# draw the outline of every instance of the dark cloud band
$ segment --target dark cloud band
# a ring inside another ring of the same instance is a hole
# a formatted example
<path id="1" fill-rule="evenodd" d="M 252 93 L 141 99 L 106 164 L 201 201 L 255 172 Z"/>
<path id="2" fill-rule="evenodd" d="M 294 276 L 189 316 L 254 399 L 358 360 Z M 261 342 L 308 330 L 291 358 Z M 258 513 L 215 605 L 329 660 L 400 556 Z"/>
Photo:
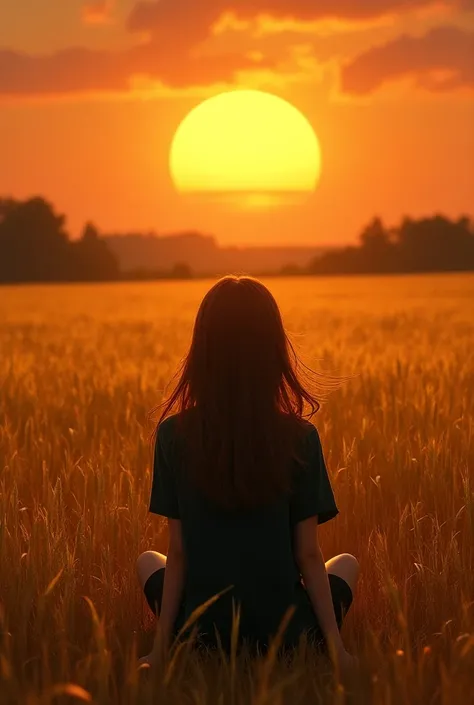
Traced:
<path id="1" fill-rule="evenodd" d="M 59 94 L 96 91 L 128 91 L 134 76 L 143 76 L 173 87 L 200 85 L 233 80 L 237 72 L 254 68 L 275 69 L 275 59 L 256 59 L 237 52 L 216 56 L 199 56 L 196 50 L 211 34 L 213 24 L 233 5 L 226 0 L 160 0 L 137 3 L 128 19 L 128 30 L 146 35 L 146 39 L 130 49 L 119 51 L 94 51 L 83 48 L 73 48 L 48 55 L 29 55 L 9 49 L 0 50 L 0 96 Z M 385 45 L 371 48 L 343 67 L 341 76 L 343 91 L 355 94 L 370 93 L 386 82 L 408 74 L 413 75 L 423 84 L 436 90 L 447 90 L 461 86 L 473 86 L 474 59 L 472 34 L 455 27 L 440 27 L 421 37 L 401 37 Z M 304 21 L 333 17 L 352 19 L 368 18 L 430 5 L 432 0 L 301 0 L 239 0 L 236 13 L 244 18 L 266 13 L 277 18 L 292 17 Z M 451 8 L 462 10 L 474 9 L 474 0 L 449 0 Z M 93 1 L 87 7 L 110 7 L 112 3 Z"/>
<path id="2" fill-rule="evenodd" d="M 413 76 L 419 84 L 431 90 L 450 90 L 463 87 L 474 88 L 474 33 L 461 30 L 456 27 L 447 26 L 434 29 L 422 37 L 402 36 L 384 45 L 371 48 L 343 67 L 341 77 L 342 88 L 345 93 L 364 94 L 373 92 L 386 82 L 395 80 L 408 76 Z"/>

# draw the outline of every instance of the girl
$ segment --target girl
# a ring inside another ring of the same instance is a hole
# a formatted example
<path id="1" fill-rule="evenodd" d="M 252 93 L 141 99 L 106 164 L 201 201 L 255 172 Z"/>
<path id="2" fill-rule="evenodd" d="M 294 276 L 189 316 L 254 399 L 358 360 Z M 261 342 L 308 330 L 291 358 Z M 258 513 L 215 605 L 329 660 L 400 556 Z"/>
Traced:
<path id="1" fill-rule="evenodd" d="M 154 651 L 141 662 L 154 663 L 159 649 L 166 648 L 193 611 L 216 594 L 226 591 L 198 619 L 199 640 L 206 645 L 216 644 L 216 630 L 225 649 L 229 647 L 233 613 L 240 608 L 240 640 L 265 649 L 292 605 L 295 609 L 284 633 L 285 646 L 296 646 L 303 633 L 324 649 L 330 644 L 343 670 L 354 664 L 351 656 L 344 649 L 339 630 L 352 599 L 359 567 L 354 557 L 345 553 L 324 563 L 318 540 L 318 527 L 338 514 L 316 428 L 302 417 L 307 405 L 311 416 L 319 409 L 318 401 L 298 377 L 298 359 L 286 335 L 277 303 L 265 286 L 253 278 L 228 276 L 220 280 L 206 295 L 197 314 L 190 350 L 184 362 L 175 389 L 166 402 L 157 428 L 150 512 L 168 518 L 169 544 L 167 557 L 152 551 L 143 552 L 137 563 L 138 575 L 149 605 L 159 617 Z"/>

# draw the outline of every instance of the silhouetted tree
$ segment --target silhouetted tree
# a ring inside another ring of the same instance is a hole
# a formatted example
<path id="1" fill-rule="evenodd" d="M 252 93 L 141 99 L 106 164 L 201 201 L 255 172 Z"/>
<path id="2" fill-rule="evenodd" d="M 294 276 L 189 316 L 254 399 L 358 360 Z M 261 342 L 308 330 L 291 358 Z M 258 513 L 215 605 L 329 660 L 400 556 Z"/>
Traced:
<path id="1" fill-rule="evenodd" d="M 360 247 L 348 247 L 330 251 L 313 260 L 309 267 L 309 273 L 329 274 L 403 272 L 455 271 L 474 271 L 474 228 L 469 218 L 464 216 L 456 221 L 451 221 L 443 216 L 438 215 L 433 217 L 416 220 L 404 218 L 398 228 L 387 230 L 379 218 L 375 218 L 360 234 Z"/>
<path id="2" fill-rule="evenodd" d="M 22 202 L 17 202 L 10 199 L 2 201 L 0 207 L 0 280 L 6 282 L 30 282 L 68 279 L 69 259 L 68 238 L 64 229 L 65 217 L 55 213 L 52 206 L 43 198 L 38 197 Z"/>
<path id="3" fill-rule="evenodd" d="M 106 244 L 99 236 L 98 232 L 91 223 L 86 226 L 82 238 L 76 243 L 71 242 L 65 229 L 65 216 L 56 213 L 52 205 L 40 196 L 23 201 L 17 201 L 13 199 L 0 199 L 0 282 L 9 283 L 59 281 L 83 281 L 115 279 L 119 276 L 118 262 Z"/>
<path id="4" fill-rule="evenodd" d="M 474 264 L 474 239 L 469 219 L 464 218 L 453 222 L 440 215 L 431 218 L 427 218 L 416 221 L 409 218 L 404 219 L 397 233 L 397 242 L 399 253 L 402 271 L 449 271 L 464 270 L 472 268 Z"/>
<path id="5" fill-rule="evenodd" d="M 78 242 L 72 243 L 73 253 L 73 270 L 72 275 L 74 279 L 85 281 L 101 281 L 114 280 L 119 277 L 119 269 L 117 259 L 106 245 L 105 241 L 101 239 L 97 228 L 91 223 L 87 223 L 84 228 L 81 239 Z"/>
<path id="6" fill-rule="evenodd" d="M 173 268 L 171 274 L 172 278 L 179 279 L 190 279 L 194 276 L 191 267 L 186 263 L 176 263 Z"/>
<path id="7" fill-rule="evenodd" d="M 396 250 L 391 239 L 391 233 L 385 228 L 381 219 L 377 217 L 361 232 L 360 239 L 363 264 L 365 271 L 372 271 L 389 272 L 396 269 Z"/>

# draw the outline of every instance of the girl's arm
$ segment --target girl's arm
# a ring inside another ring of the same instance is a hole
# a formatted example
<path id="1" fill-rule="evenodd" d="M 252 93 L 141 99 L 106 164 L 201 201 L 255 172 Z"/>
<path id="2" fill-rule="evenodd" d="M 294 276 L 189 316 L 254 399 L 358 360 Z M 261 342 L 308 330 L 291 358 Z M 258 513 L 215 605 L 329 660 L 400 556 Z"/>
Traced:
<path id="1" fill-rule="evenodd" d="M 183 596 L 185 576 L 185 561 L 182 537 L 182 530 L 181 521 L 176 519 L 168 519 L 169 541 L 162 599 L 161 609 L 158 621 L 157 632 L 154 647 L 154 655 L 162 647 L 167 648 L 171 643 L 176 619 Z"/>
<path id="2" fill-rule="evenodd" d="M 299 568 L 315 614 L 328 645 L 332 644 L 337 657 L 345 655 L 345 651 L 336 619 L 328 577 L 318 538 L 318 519 L 314 516 L 296 524 L 294 531 L 295 553 L 295 558 Z"/>

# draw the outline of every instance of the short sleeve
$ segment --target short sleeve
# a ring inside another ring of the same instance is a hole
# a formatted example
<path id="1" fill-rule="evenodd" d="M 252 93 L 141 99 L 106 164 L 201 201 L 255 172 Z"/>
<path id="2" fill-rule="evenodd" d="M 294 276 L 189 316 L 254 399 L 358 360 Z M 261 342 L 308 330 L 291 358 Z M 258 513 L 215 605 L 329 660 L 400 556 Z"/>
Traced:
<path id="1" fill-rule="evenodd" d="M 304 464 L 299 469 L 295 477 L 292 495 L 290 502 L 290 516 L 292 525 L 314 516 L 318 516 L 318 523 L 322 524 L 333 518 L 339 513 L 326 467 L 319 435 L 315 427 L 312 427 L 305 441 Z"/>
<path id="2" fill-rule="evenodd" d="M 149 512 L 174 519 L 180 519 L 179 507 L 175 474 L 172 466 L 170 448 L 161 425 L 156 436 L 153 469 L 153 476 Z"/>

